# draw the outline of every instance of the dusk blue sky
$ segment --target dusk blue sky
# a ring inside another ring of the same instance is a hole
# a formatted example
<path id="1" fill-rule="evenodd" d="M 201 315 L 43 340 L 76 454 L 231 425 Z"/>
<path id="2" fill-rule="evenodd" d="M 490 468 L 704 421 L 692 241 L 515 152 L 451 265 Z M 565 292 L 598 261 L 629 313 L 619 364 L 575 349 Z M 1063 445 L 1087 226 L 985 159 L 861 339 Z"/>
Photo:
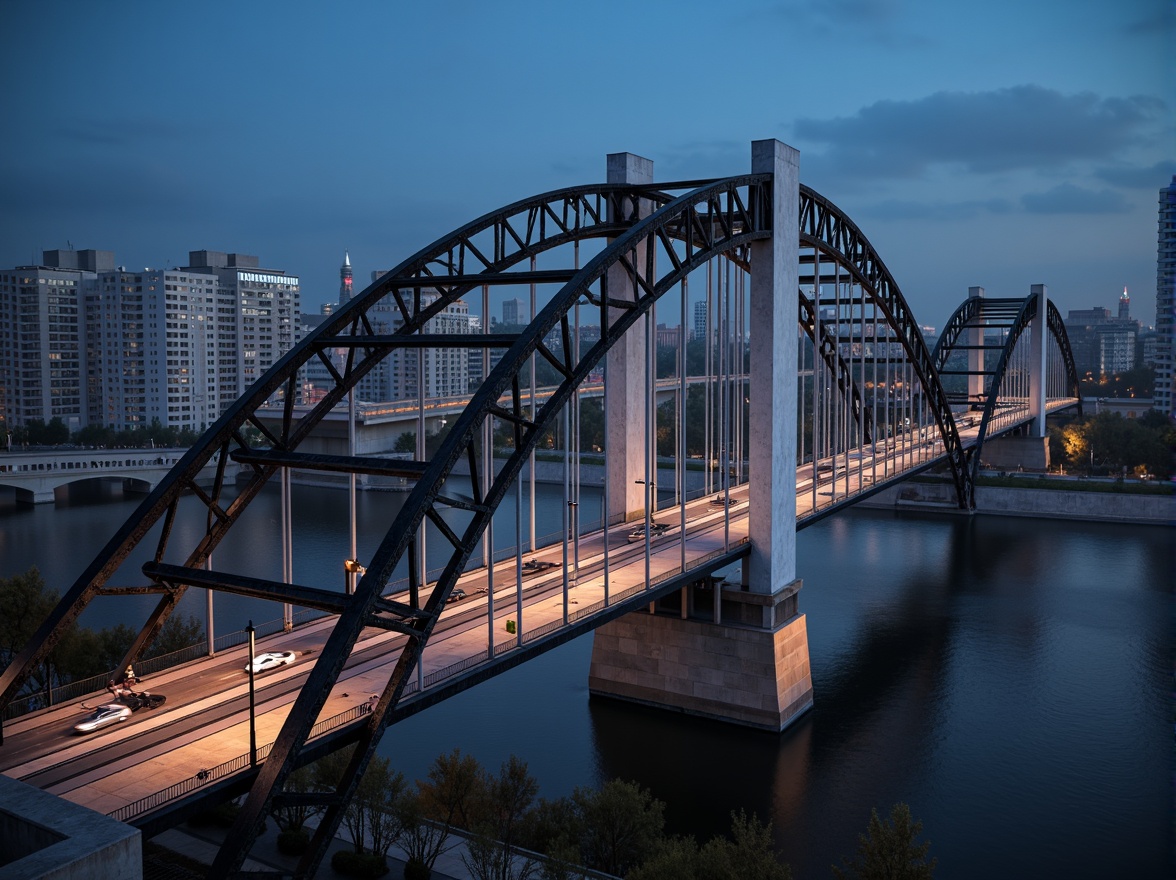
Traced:
<path id="1" fill-rule="evenodd" d="M 437 237 L 502 204 L 554 188 L 603 180 L 606 153 L 630 150 L 653 160 L 657 180 L 717 177 L 749 171 L 751 140 L 777 137 L 801 150 L 801 179 L 846 211 L 869 237 L 896 278 L 919 322 L 940 327 L 974 284 L 997 296 L 1026 296 L 1032 283 L 1045 283 L 1062 310 L 1114 305 L 1126 284 L 1135 317 L 1155 323 L 1157 193 L 1176 174 L 1176 5 L 1170 0 L 995 0 L 968 4 L 938 0 L 787 0 L 783 2 L 463 2 L 73 2 L 6 0 L 0 7 L 3 132 L 0 156 L 0 266 L 39 263 L 41 250 L 67 247 L 109 249 L 127 267 L 184 265 L 190 249 L 238 251 L 302 277 L 304 311 L 336 298 L 343 251 L 349 250 L 359 290 L 373 269 L 387 269 Z"/>

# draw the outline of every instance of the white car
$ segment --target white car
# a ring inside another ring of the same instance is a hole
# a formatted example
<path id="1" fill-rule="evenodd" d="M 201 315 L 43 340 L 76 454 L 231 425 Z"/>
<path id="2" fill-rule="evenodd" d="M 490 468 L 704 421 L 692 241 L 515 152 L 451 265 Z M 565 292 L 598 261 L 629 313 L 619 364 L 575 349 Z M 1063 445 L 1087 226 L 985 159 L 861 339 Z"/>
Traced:
<path id="1" fill-rule="evenodd" d="M 110 724 L 124 721 L 131 716 L 132 711 L 128 706 L 116 703 L 112 703 L 99 706 L 85 719 L 74 726 L 74 731 L 78 733 L 88 733 Z"/>
<path id="2" fill-rule="evenodd" d="M 256 655 L 251 664 L 246 664 L 245 669 L 247 673 L 251 670 L 256 673 L 294 663 L 297 655 L 291 651 L 282 651 L 280 652 L 266 652 Z"/>

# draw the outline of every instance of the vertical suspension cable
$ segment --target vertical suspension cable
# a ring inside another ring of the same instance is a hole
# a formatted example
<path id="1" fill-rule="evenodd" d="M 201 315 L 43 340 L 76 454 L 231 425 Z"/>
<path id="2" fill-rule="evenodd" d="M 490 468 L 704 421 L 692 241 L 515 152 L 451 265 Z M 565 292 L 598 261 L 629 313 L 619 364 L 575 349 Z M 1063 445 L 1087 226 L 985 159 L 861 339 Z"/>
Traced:
<path id="1" fill-rule="evenodd" d="M 682 316 L 680 324 L 678 362 L 679 385 L 677 410 L 675 414 L 676 432 L 676 450 L 679 467 L 676 474 L 676 488 L 680 522 L 680 561 L 682 572 L 686 570 L 686 428 L 685 414 L 687 397 L 687 386 L 686 377 L 687 363 L 686 348 L 687 344 L 686 317 L 688 297 L 687 277 L 685 274 L 680 283 L 680 297 Z"/>
<path id="2" fill-rule="evenodd" d="M 529 456 L 530 480 L 529 543 L 530 551 L 534 553 L 537 548 L 536 523 L 536 459 L 534 446 L 532 446 Z M 536 395 L 537 379 L 537 369 L 536 358 L 532 354 L 530 368 L 530 416 L 533 425 L 537 419 L 537 399 Z M 530 282 L 530 311 L 529 320 L 533 324 L 536 314 L 536 283 Z M 536 271 L 536 258 L 533 254 L 530 260 L 530 267 L 532 272 Z M 576 245 L 577 263 L 578 270 L 578 241 Z M 520 532 L 519 543 L 522 541 Z"/>
<path id="3" fill-rule="evenodd" d="M 730 333 L 730 315 L 733 255 L 729 253 L 725 255 L 725 262 L 720 264 L 724 270 L 719 289 L 720 324 L 720 386 L 722 390 L 720 400 L 720 483 L 723 492 L 724 506 L 724 551 L 729 550 L 730 540 L 730 404 L 730 363 L 731 348 Z"/>
<path id="4" fill-rule="evenodd" d="M 350 534 L 349 553 L 349 559 L 353 561 L 352 565 L 346 567 L 346 592 L 350 594 L 355 593 L 357 572 L 354 568 L 357 561 L 357 474 L 352 470 L 349 474 L 349 530 Z M 355 458 L 357 454 L 356 431 L 356 403 L 355 398 L 358 388 L 354 385 L 348 393 L 348 452 L 350 457 Z"/>
<path id="5" fill-rule="evenodd" d="M 602 498 L 603 578 L 603 601 L 607 608 L 609 602 L 610 582 L 609 533 L 611 523 L 609 463 L 612 450 L 609 440 L 609 388 L 608 357 L 601 358 L 603 380 L 602 393 L 603 451 L 604 477 Z M 600 315 L 601 338 L 606 340 L 609 334 L 608 307 L 609 292 L 606 272 L 600 279 Z"/>
<path id="6" fill-rule="evenodd" d="M 493 658 L 495 651 L 494 611 L 494 579 L 493 574 L 494 550 L 493 514 L 487 518 L 487 523 L 483 536 L 483 556 L 486 574 L 487 592 L 487 649 L 489 657 Z M 491 445 L 492 417 L 487 413 L 482 424 L 482 498 L 486 497 L 490 491 L 493 461 Z M 488 284 L 482 284 L 482 314 L 483 334 L 490 334 L 489 288 Z M 485 345 L 482 352 L 484 382 L 490 371 L 490 350 Z M 425 525 L 422 520 L 422 532 Z"/>

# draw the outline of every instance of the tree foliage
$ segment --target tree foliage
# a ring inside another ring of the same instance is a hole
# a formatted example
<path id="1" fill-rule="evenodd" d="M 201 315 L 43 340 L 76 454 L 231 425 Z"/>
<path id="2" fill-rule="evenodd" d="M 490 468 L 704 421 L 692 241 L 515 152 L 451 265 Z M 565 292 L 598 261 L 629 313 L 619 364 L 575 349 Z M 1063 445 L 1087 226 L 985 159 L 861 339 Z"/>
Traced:
<path id="1" fill-rule="evenodd" d="M 670 838 L 661 842 L 654 855 L 626 875 L 627 880 L 791 880 L 791 868 L 779 861 L 774 849 L 770 824 L 764 823 L 740 810 L 731 814 L 731 836 L 716 836 L 700 848 L 692 838 Z"/>
<path id="2" fill-rule="evenodd" d="M 900 802 L 892 807 L 888 821 L 884 822 L 879 818 L 876 808 L 872 810 L 867 833 L 859 835 L 856 856 L 851 860 L 843 860 L 844 869 L 833 866 L 833 875 L 840 880 L 930 880 L 937 863 L 935 858 L 927 859 L 930 841 L 916 842 L 924 827 L 921 822 L 913 820 L 908 805 Z"/>
<path id="3" fill-rule="evenodd" d="M 537 871 L 537 864 L 517 851 L 520 828 L 537 795 L 539 785 L 529 773 L 525 762 L 513 755 L 501 766 L 497 777 L 484 772 L 473 805 L 472 811 L 474 836 L 468 840 L 462 862 L 475 880 L 525 880 Z"/>
<path id="4" fill-rule="evenodd" d="M 1173 456 L 1176 451 L 1176 430 L 1161 413 L 1152 411 L 1137 419 L 1127 419 L 1118 413 L 1102 412 L 1081 421 L 1075 421 L 1049 428 L 1051 459 L 1059 462 L 1069 471 L 1091 474 L 1123 475 L 1127 473 L 1149 473 L 1160 479 L 1168 479 L 1173 472 Z"/>

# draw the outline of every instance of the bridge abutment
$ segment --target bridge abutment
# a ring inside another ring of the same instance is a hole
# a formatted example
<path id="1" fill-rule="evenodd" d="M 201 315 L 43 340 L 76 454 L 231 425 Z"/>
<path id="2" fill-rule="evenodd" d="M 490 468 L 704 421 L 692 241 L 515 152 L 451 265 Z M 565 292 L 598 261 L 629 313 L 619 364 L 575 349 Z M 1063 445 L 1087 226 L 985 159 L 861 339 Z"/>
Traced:
<path id="1" fill-rule="evenodd" d="M 813 697 L 806 620 L 798 608 L 799 579 L 770 596 L 709 579 L 656 602 L 656 613 L 634 612 L 595 630 L 589 678 L 589 693 L 779 733 L 813 705 Z M 713 590 L 720 590 L 720 621 L 713 620 Z M 680 615 L 682 599 L 686 599 L 688 616 Z"/>

